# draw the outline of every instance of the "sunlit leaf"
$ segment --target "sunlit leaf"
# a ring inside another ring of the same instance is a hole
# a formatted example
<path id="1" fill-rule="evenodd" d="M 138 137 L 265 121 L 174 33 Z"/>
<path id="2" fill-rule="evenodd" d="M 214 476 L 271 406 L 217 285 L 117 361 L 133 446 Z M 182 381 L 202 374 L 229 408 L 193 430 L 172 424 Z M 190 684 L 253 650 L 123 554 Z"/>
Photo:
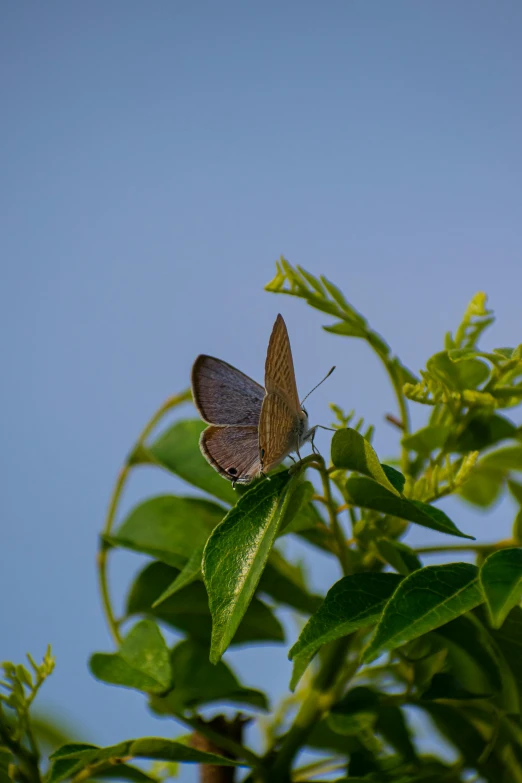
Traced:
<path id="1" fill-rule="evenodd" d="M 419 501 L 407 499 L 399 496 L 395 493 L 390 492 L 384 487 L 369 479 L 362 477 L 350 477 L 346 483 L 346 493 L 353 505 L 371 509 L 412 522 L 437 531 L 464 538 L 474 538 L 461 532 L 443 511 L 436 507 Z"/>
<path id="2" fill-rule="evenodd" d="M 405 484 L 405 476 L 399 471 L 391 466 L 385 464 L 381 464 L 381 466 L 388 479 L 393 486 L 399 493 L 403 492 Z"/>
<path id="3" fill-rule="evenodd" d="M 432 356 L 427 363 L 427 370 L 436 378 L 450 388 L 458 391 L 466 389 L 475 389 L 482 383 L 487 380 L 490 374 L 490 368 L 485 362 L 479 359 L 467 359 L 457 362 L 451 360 L 447 351 L 443 351 Z"/>
<path id="4" fill-rule="evenodd" d="M 164 640 L 156 624 L 149 620 L 143 620 L 136 625 L 125 638 L 116 654 L 95 653 L 90 660 L 90 669 L 95 677 L 105 682 L 151 693 L 158 693 L 166 690 L 171 685 L 171 672 L 168 649 Z"/>
<path id="5" fill-rule="evenodd" d="M 369 477 L 384 487 L 392 494 L 399 495 L 398 491 L 390 481 L 382 467 L 374 450 L 368 441 L 354 429 L 348 428 L 336 431 L 332 439 L 331 449 L 333 465 L 339 468 L 356 471 Z"/>
<path id="6" fill-rule="evenodd" d="M 385 607 L 380 621 L 370 642 L 364 651 L 363 660 L 367 662 L 371 661 L 384 649 L 394 649 L 452 620 L 481 603 L 483 598 L 478 579 L 478 570 L 475 566 L 465 563 L 452 563 L 452 564 L 426 567 L 414 572 L 403 580 Z"/>
<path id="7" fill-rule="evenodd" d="M 223 518 L 226 513 L 225 509 L 212 502 L 196 498 L 183 498 L 167 495 L 152 498 L 136 506 L 125 519 L 114 536 L 110 538 L 111 543 L 150 555 L 175 567 L 181 567 L 193 554 L 195 549 L 202 549 L 212 530 Z"/>
<path id="8" fill-rule="evenodd" d="M 297 475 L 291 480 L 287 471 L 272 476 L 270 481 L 260 482 L 244 495 L 213 532 L 206 545 L 203 557 L 202 567 L 213 623 L 210 659 L 214 663 L 218 661 L 230 643 L 248 607 L 260 579 L 287 507 Z"/>
<path id="9" fill-rule="evenodd" d="M 294 689 L 305 670 L 319 648 L 328 642 L 342 637 L 359 628 L 370 625 L 378 619 L 386 603 L 401 581 L 401 576 L 389 573 L 361 573 L 343 577 L 329 590 L 322 605 L 305 626 L 298 640 L 289 653 L 289 658 L 295 662 L 290 687 Z"/>

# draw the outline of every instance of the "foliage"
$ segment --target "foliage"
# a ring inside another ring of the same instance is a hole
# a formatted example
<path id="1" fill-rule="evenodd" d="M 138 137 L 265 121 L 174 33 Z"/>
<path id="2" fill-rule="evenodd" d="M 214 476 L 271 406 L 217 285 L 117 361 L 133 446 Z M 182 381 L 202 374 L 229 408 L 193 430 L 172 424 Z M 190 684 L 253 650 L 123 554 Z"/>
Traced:
<path id="1" fill-rule="evenodd" d="M 522 781 L 522 728 L 520 717 L 522 678 L 522 483 L 522 430 L 505 413 L 522 402 L 522 346 L 483 351 L 477 343 L 494 319 L 482 292 L 474 296 L 455 332 L 446 334 L 444 349 L 428 359 L 418 377 L 407 368 L 335 285 L 281 259 L 267 291 L 298 297 L 335 320 L 322 328 L 332 334 L 365 341 L 385 367 L 397 400 L 398 414 L 386 417 L 397 428 L 400 444 L 392 465 L 382 463 L 371 444 L 374 427 L 332 404 L 336 419 L 329 463 L 317 453 L 237 491 L 210 468 L 199 452 L 198 439 L 204 425 L 194 417 L 174 422 L 155 437 L 155 430 L 169 412 L 191 399 L 188 391 L 167 400 L 144 429 L 118 477 L 100 541 L 99 566 L 102 601 L 116 650 L 93 654 L 89 668 L 99 681 L 142 691 L 154 713 L 178 722 L 193 733 L 177 739 L 143 738 L 104 748 L 69 742 L 54 752 L 46 778 L 49 783 L 113 777 L 126 780 L 163 780 L 185 763 L 202 763 L 215 780 L 231 780 L 234 773 L 251 781 L 305 781 L 319 778 L 403 783 L 478 780 L 506 783 Z M 40 783 L 43 775 L 28 707 L 54 664 L 49 653 L 32 675 L 23 667 L 4 664 L 4 689 L 0 704 L 0 776 L 28 783 Z M 271 708 L 264 694 L 242 683 L 222 658 L 230 645 L 285 641 L 277 611 L 289 606 L 305 620 L 299 636 L 288 640 L 293 669 L 288 696 Z M 511 539 L 480 544 L 437 505 L 444 496 L 456 495 L 477 508 L 487 508 L 508 492 L 518 506 Z M 189 498 L 171 495 L 145 499 L 115 526 L 120 496 L 132 470 L 148 464 L 172 473 L 198 491 Z M 310 592 L 303 569 L 285 558 L 279 540 L 295 535 L 337 562 L 342 574 L 323 598 Z M 116 620 L 107 585 L 107 556 L 121 547 L 152 558 L 130 586 L 124 613 Z M 217 714 L 224 705 L 247 712 L 263 730 L 267 745 L 255 752 L 243 742 L 241 716 L 229 721 Z M 413 716 L 423 715 L 453 749 L 453 762 L 426 753 Z M 436 546 L 412 549 L 403 540 L 412 523 L 452 538 Z M 424 405 L 428 416 L 422 428 L 412 431 L 410 405 Z M 422 558 L 441 551 L 458 559 L 441 565 L 425 564 Z M 300 766 L 298 755 L 303 749 L 315 754 L 315 760 Z M 133 759 L 152 760 L 146 771 L 130 764 Z M 164 636 L 174 629 L 176 642 Z"/>

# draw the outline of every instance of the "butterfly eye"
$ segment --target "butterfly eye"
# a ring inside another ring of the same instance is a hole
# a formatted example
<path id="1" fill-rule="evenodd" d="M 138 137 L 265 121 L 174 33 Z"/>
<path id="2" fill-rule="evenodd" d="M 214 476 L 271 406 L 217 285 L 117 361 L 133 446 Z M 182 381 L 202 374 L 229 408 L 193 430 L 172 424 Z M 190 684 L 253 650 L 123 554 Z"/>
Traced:
<path id="1" fill-rule="evenodd" d="M 302 410 L 304 414 L 308 417 L 308 413 L 306 409 L 303 407 L 302 406 Z"/>
<path id="2" fill-rule="evenodd" d="M 238 472 L 236 468 L 232 467 L 233 468 L 229 468 L 227 472 L 231 475 L 234 476 L 236 476 Z"/>

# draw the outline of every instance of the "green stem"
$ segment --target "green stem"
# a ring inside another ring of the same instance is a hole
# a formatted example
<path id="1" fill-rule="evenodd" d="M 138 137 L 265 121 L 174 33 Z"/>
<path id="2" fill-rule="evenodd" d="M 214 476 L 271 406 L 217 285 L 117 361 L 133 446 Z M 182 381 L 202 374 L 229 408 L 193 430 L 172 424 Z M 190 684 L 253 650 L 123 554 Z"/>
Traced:
<path id="1" fill-rule="evenodd" d="M 383 362 L 391 381 L 396 397 L 400 413 L 400 416 L 403 427 L 403 436 L 408 435 L 411 427 L 408 407 L 406 401 L 402 388 L 393 371 L 387 358 L 376 352 Z M 409 473 L 409 461 L 408 450 L 403 446 L 401 450 L 401 466 L 403 474 L 407 476 Z"/>
<path id="2" fill-rule="evenodd" d="M 341 771 L 346 769 L 346 760 L 340 760 L 339 757 L 332 757 L 317 761 L 296 769 L 292 775 L 292 779 L 293 783 L 305 782 L 309 780 L 311 775 L 324 775 L 331 772 Z"/>
<path id="3" fill-rule="evenodd" d="M 110 546 L 103 540 L 103 536 L 110 536 L 115 519 L 120 500 L 132 466 L 128 459 L 126 464 L 121 468 L 111 496 L 103 530 L 100 540 L 97 558 L 98 576 L 103 608 L 110 631 L 114 641 L 118 646 L 121 642 L 121 636 L 111 603 L 108 586 L 107 567 L 107 557 Z M 136 453 L 166 413 L 186 401 L 191 399 L 190 389 L 167 399 L 151 418 L 140 434 L 132 453 Z"/>
<path id="4" fill-rule="evenodd" d="M 433 554 L 447 552 L 464 552 L 468 551 L 481 552 L 490 552 L 516 546 L 518 545 L 511 539 L 506 540 L 488 544 L 473 544 L 473 543 L 458 545 L 439 545 L 415 548 L 415 552 L 418 554 Z"/>
<path id="5" fill-rule="evenodd" d="M 323 665 L 316 678 L 308 695 L 305 699 L 291 727 L 285 737 L 267 779 L 272 783 L 286 783 L 290 778 L 290 771 L 294 758 L 317 723 L 338 699 L 346 683 L 355 673 L 359 665 L 359 661 L 354 661 L 349 670 L 344 670 L 342 679 L 339 676 L 351 641 L 351 637 L 345 637 L 325 646 L 325 656 Z"/>
<path id="6" fill-rule="evenodd" d="M 337 506 L 332 497 L 329 474 L 323 458 L 315 454 L 316 462 L 314 465 L 320 474 L 322 482 L 325 504 L 328 510 L 331 530 L 337 544 L 338 552 L 338 558 L 344 574 L 350 573 L 350 569 L 348 557 L 348 548 L 344 532 L 338 518 Z"/>
<path id="7" fill-rule="evenodd" d="M 10 733 L 8 728 L 2 723 L 2 714 L 0 714 L 0 743 L 6 746 L 16 758 L 18 762 L 18 767 L 21 777 L 28 783 L 42 783 L 42 779 L 39 768 L 39 755 L 37 751 L 33 753 L 25 748 L 22 744 L 13 738 Z"/>
<path id="8" fill-rule="evenodd" d="M 262 760 L 255 753 L 238 742 L 215 731 L 205 723 L 198 720 L 199 719 L 176 714 L 175 719 L 206 737 L 213 742 L 224 751 L 229 752 L 233 758 L 243 760 L 249 763 L 252 768 L 258 770 L 262 769 Z"/>

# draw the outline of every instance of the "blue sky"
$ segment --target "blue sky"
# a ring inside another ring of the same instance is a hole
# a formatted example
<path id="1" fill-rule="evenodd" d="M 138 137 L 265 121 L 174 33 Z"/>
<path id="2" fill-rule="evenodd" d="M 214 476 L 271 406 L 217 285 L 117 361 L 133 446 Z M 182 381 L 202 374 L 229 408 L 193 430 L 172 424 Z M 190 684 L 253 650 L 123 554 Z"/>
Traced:
<path id="1" fill-rule="evenodd" d="M 192 361 L 199 352 L 220 356 L 261 381 L 269 332 L 278 311 L 284 314 L 291 336 L 299 389 L 303 395 L 335 363 L 339 369 L 308 403 L 312 422 L 328 422 L 331 399 L 377 424 L 375 444 L 382 457 L 394 451 L 395 435 L 382 417 L 395 406 L 382 369 L 364 345 L 328 335 L 319 328 L 329 320 L 297 301 L 263 292 L 279 255 L 334 280 L 414 371 L 442 345 L 444 331 L 455 326 L 473 292 L 485 289 L 499 318 L 486 346 L 520 343 L 522 110 L 520 98 L 522 6 L 516 0 L 499 2 L 344 2 L 135 2 L 135 0 L 3 6 L 0 27 L 2 278 L 0 307 L 3 377 L 1 388 L 4 554 L 1 575 L 2 658 L 18 660 L 28 651 L 39 657 L 50 640 L 58 667 L 40 702 L 77 728 L 78 738 L 104 744 L 140 734 L 169 733 L 170 727 L 146 714 L 141 695 L 93 682 L 85 664 L 91 651 L 111 649 L 98 598 L 94 560 L 98 534 L 116 471 L 139 430 L 165 397 L 186 387 Z M 290 670 L 283 647 L 235 653 L 229 657 L 248 685 L 267 685 L 274 696 L 286 687 Z M 508 534 L 512 516 L 509 505 L 477 518 L 458 502 L 450 507 L 458 525 L 485 538 Z M 182 489 L 175 479 L 139 472 L 125 498 L 125 509 L 148 494 Z M 138 560 L 121 555 L 111 572 L 113 592 L 121 597 Z M 322 588 L 333 579 L 323 561 L 311 558 L 312 581 Z M 435 543 L 436 535 L 414 530 L 411 542 Z M 323 432 L 318 441 L 326 451 L 329 439 Z"/>

